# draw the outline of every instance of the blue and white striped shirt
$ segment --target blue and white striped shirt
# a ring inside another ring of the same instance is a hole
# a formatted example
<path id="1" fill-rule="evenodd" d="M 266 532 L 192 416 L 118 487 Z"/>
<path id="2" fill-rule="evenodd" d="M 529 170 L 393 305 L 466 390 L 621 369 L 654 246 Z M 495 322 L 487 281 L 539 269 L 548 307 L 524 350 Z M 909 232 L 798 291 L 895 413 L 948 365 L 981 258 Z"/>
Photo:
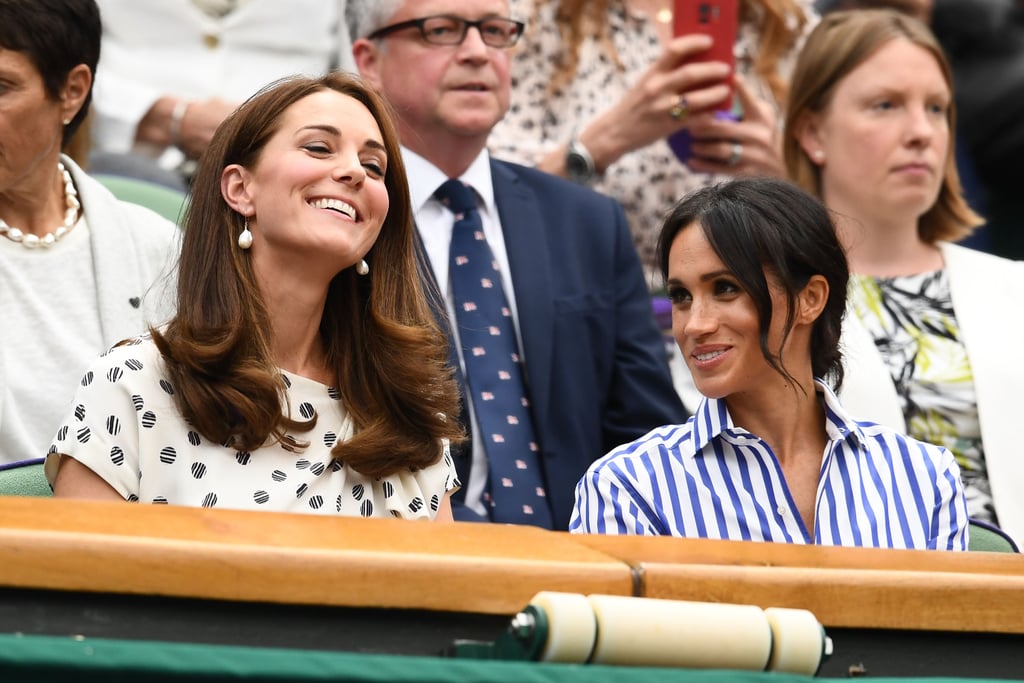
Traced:
<path id="1" fill-rule="evenodd" d="M 615 449 L 592 465 L 577 485 L 576 502 L 569 528 L 574 533 L 653 535 L 891 548 L 967 550 L 966 501 L 955 457 L 945 448 L 920 442 L 874 423 L 851 420 L 827 385 L 815 381 L 825 409 L 828 442 L 823 456 L 815 505 L 815 527 L 810 534 L 800 518 L 778 462 L 768 445 L 754 434 L 733 425 L 724 400 L 705 399 L 687 424 L 659 427 L 638 440 Z"/>

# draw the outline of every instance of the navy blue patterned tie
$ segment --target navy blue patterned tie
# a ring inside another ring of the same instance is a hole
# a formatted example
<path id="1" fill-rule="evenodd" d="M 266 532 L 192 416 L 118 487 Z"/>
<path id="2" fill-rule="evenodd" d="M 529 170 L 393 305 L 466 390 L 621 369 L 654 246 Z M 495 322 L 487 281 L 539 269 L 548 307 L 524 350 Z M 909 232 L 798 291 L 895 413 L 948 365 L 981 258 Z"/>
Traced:
<path id="1" fill-rule="evenodd" d="M 487 456 L 489 473 L 488 503 L 491 519 L 496 522 L 526 524 L 552 528 L 552 518 L 546 495 L 529 404 L 524 384 L 513 319 L 503 290 L 501 273 L 485 238 L 473 190 L 458 180 L 447 180 L 435 194 L 455 215 L 450 251 L 450 272 L 458 330 L 469 391 L 480 433 L 474 437 L 480 439 Z"/>

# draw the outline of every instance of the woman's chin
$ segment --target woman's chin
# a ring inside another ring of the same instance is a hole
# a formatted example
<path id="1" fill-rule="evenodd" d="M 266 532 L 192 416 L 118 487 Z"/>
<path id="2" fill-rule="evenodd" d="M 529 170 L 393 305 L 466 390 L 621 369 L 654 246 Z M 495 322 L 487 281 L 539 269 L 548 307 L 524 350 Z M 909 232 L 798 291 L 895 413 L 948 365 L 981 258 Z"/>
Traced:
<path id="1" fill-rule="evenodd" d="M 731 393 L 722 383 L 711 381 L 700 381 L 695 379 L 694 384 L 698 391 L 704 396 L 711 399 L 723 399 Z"/>

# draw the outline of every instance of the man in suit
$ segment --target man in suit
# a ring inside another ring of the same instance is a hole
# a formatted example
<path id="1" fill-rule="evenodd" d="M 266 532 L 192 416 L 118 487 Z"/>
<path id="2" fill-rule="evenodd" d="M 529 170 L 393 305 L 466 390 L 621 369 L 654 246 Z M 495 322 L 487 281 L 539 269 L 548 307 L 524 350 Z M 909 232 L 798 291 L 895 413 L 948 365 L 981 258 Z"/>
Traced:
<path id="1" fill-rule="evenodd" d="M 456 519 L 494 520 L 567 529 L 576 483 L 591 462 L 615 446 L 641 436 L 656 426 L 684 421 L 687 415 L 671 383 L 664 343 L 654 321 L 641 267 L 621 207 L 613 200 L 578 185 L 529 168 L 491 159 L 485 148 L 490 129 L 506 114 L 510 99 L 509 52 L 523 28 L 510 18 L 507 0 L 349 0 L 347 13 L 355 60 L 363 77 L 389 99 L 395 110 L 418 228 L 438 289 L 445 298 L 464 385 L 467 430 L 473 438 L 465 456 L 456 458 L 463 488 L 452 501 Z M 459 264 L 450 245 L 463 215 L 437 194 L 450 178 L 470 187 L 475 203 L 477 241 L 486 239 L 508 303 L 501 306 L 514 322 L 513 341 L 532 429 L 528 453 L 516 454 L 510 475 L 495 475 L 504 465 L 495 458 L 493 433 L 481 427 L 481 414 L 491 404 L 477 400 L 467 359 L 485 352 L 467 343 L 453 304 L 454 272 Z M 538 477 L 525 487 L 540 496 L 520 509 L 504 511 L 495 490 L 515 486 L 515 477 L 524 471 Z M 539 504 L 545 514 L 532 518 Z"/>

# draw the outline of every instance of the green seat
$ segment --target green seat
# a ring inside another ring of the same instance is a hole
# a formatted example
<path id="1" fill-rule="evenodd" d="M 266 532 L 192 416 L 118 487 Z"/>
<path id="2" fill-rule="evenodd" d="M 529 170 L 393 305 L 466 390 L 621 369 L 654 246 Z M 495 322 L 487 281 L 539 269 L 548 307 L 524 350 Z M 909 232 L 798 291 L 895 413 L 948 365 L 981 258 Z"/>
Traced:
<path id="1" fill-rule="evenodd" d="M 96 174 L 92 176 L 99 181 L 119 199 L 147 207 L 164 217 L 179 225 L 183 214 L 183 210 L 187 202 L 187 195 L 170 188 L 151 182 L 126 176 L 122 176 L 103 174 Z"/>
<path id="2" fill-rule="evenodd" d="M 46 479 L 44 472 L 44 458 L 37 458 L 0 465 L 0 495 L 37 496 L 52 496 L 52 491 Z"/>
<path id="3" fill-rule="evenodd" d="M 969 534 L 968 551 L 1020 553 L 1019 548 L 1011 537 L 1002 530 L 995 526 L 978 520 L 969 519 Z"/>

